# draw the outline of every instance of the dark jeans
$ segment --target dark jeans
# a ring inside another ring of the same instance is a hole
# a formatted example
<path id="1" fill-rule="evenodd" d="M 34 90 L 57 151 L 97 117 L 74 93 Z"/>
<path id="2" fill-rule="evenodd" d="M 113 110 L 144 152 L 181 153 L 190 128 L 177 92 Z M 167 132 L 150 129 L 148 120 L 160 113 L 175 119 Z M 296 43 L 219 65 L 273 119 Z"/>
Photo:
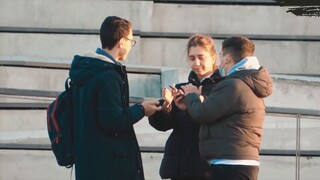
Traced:
<path id="1" fill-rule="evenodd" d="M 236 165 L 211 165 L 211 176 L 212 180 L 257 180 L 258 178 L 259 167 L 258 166 L 254 166 Z"/>

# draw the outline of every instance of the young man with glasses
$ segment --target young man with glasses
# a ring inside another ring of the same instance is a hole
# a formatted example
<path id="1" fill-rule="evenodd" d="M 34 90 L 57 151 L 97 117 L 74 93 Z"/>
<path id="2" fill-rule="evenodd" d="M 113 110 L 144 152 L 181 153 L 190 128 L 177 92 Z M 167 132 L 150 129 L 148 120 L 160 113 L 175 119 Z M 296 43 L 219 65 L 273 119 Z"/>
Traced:
<path id="1" fill-rule="evenodd" d="M 131 47 L 134 47 L 136 43 L 136 40 L 125 38 L 125 39 L 130 41 L 131 43 Z"/>
<path id="2" fill-rule="evenodd" d="M 73 86 L 74 121 L 75 145 L 75 175 L 77 180 L 99 179 L 140 180 L 144 180 L 142 162 L 138 144 L 134 130 L 133 125 L 145 116 L 150 116 L 157 111 L 162 110 L 158 105 L 159 101 L 145 101 L 140 104 L 135 104 L 129 107 L 129 92 L 126 68 L 119 61 L 125 60 L 132 47 L 135 45 L 136 41 L 132 39 L 132 26 L 130 22 L 124 19 L 114 16 L 110 16 L 105 19 L 100 28 L 100 38 L 102 46 L 95 51 L 89 52 L 82 56 L 76 55 L 73 60 L 70 71 L 70 76 Z"/>

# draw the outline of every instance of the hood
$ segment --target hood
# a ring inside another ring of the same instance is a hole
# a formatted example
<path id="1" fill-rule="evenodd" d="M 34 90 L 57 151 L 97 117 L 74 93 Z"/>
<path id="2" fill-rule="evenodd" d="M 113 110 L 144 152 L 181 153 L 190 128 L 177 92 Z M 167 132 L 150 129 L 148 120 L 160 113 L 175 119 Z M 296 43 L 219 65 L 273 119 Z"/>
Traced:
<path id="1" fill-rule="evenodd" d="M 272 93 L 272 79 L 268 71 L 265 67 L 261 66 L 258 70 L 247 70 L 239 71 L 235 72 L 228 77 L 231 78 L 239 78 L 245 82 L 252 90 L 258 97 L 264 98 L 268 96 Z"/>
<path id="2" fill-rule="evenodd" d="M 103 70 L 110 68 L 114 68 L 120 65 L 115 65 L 111 60 L 104 56 L 97 54 L 94 52 L 90 52 L 82 56 L 76 55 L 73 60 L 69 73 L 70 78 L 73 83 L 78 86 L 82 85 L 85 82 L 91 78 L 97 73 Z"/>

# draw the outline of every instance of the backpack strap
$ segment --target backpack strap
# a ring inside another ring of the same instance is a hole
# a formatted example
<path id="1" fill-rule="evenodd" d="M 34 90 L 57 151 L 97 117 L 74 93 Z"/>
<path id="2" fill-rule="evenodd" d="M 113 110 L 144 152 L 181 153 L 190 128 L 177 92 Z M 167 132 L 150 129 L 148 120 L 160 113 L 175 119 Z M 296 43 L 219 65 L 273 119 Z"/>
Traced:
<path id="1" fill-rule="evenodd" d="M 71 81 L 70 77 L 68 77 L 65 82 L 65 90 L 68 91 L 71 87 L 73 82 Z"/>

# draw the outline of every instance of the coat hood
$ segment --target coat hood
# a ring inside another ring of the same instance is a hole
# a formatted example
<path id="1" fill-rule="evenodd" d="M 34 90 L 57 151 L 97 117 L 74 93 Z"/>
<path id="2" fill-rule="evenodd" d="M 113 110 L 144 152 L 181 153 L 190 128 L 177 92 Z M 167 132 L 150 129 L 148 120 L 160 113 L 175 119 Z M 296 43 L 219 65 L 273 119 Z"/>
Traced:
<path id="1" fill-rule="evenodd" d="M 245 82 L 259 98 L 264 98 L 268 96 L 272 93 L 272 79 L 268 71 L 265 67 L 261 66 L 258 70 L 244 70 L 235 72 L 228 77 L 231 78 L 239 78 Z"/>
<path id="2" fill-rule="evenodd" d="M 120 65 L 117 65 L 113 63 L 113 62 L 104 56 L 97 54 L 94 52 L 90 52 L 83 56 L 76 55 L 73 60 L 69 74 L 71 81 L 76 85 L 81 85 L 92 77 L 99 72 L 109 68 L 115 68 Z"/>

